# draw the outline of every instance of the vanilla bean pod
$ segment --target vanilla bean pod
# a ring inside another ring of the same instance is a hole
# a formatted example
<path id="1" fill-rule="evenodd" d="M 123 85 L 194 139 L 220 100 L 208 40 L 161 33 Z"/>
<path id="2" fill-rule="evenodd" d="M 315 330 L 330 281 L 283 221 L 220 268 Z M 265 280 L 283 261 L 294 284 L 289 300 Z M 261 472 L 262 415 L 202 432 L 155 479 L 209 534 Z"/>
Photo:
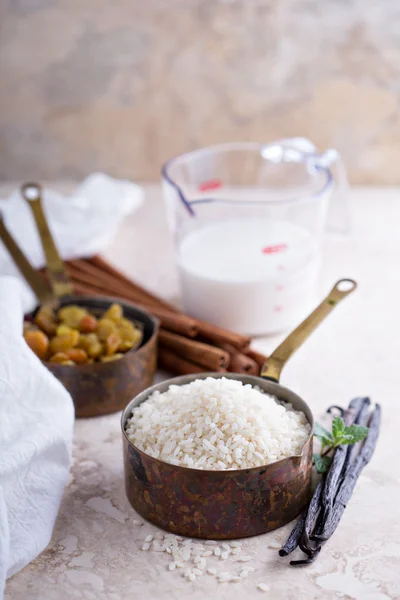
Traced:
<path id="1" fill-rule="evenodd" d="M 336 408 L 345 419 L 346 425 L 356 424 L 364 426 L 368 423 L 369 430 L 366 439 L 353 445 L 338 447 L 334 455 L 331 467 L 326 477 L 320 481 L 311 500 L 308 508 L 302 514 L 292 531 L 287 541 L 279 552 L 280 556 L 286 556 L 299 546 L 308 558 L 289 562 L 291 566 L 305 566 L 315 561 L 319 554 L 323 545 L 332 535 L 336 529 L 347 504 L 350 499 L 362 470 L 370 460 L 375 449 L 379 433 L 381 413 L 380 407 L 377 403 L 368 422 L 370 402 L 369 398 L 357 398 L 351 401 L 346 411 L 337 406 L 330 407 L 329 412 Z"/>
<path id="2" fill-rule="evenodd" d="M 343 478 L 346 460 L 350 446 L 343 445 L 339 445 L 334 451 L 330 468 L 325 478 L 323 491 L 321 497 L 321 508 L 319 516 L 315 526 L 313 535 L 309 537 L 314 543 L 314 549 L 318 546 L 317 541 L 323 530 L 325 522 L 332 508 L 338 489 Z M 355 398 L 350 403 L 348 408 L 341 413 L 346 426 L 348 426 L 356 422 L 359 414 L 363 409 L 364 403 L 362 398 Z"/>
<path id="3" fill-rule="evenodd" d="M 302 551 L 309 556 L 313 555 L 315 551 L 315 544 L 311 544 L 311 535 L 321 508 L 321 498 L 324 486 L 324 479 L 321 479 L 317 486 L 310 503 L 308 509 L 305 521 L 302 535 L 299 541 L 299 545 Z"/>
<path id="4" fill-rule="evenodd" d="M 349 468 L 337 494 L 333 509 L 328 516 L 324 524 L 323 530 L 318 537 L 319 544 L 325 543 L 332 535 L 336 529 L 340 521 L 342 515 L 353 492 L 362 469 L 367 465 L 371 458 L 375 449 L 379 433 L 381 413 L 380 405 L 377 404 L 368 423 L 369 431 L 359 454 Z"/>
<path id="5" fill-rule="evenodd" d="M 340 415 L 342 418 L 345 412 L 345 409 L 337 405 L 330 405 L 326 411 L 328 414 L 332 414 L 334 409 L 338 411 Z"/>
<path id="6" fill-rule="evenodd" d="M 313 495 L 308 508 L 304 510 L 300 518 L 293 529 L 286 542 L 279 551 L 279 556 L 286 556 L 295 550 L 298 546 L 307 522 L 309 527 L 315 518 L 319 508 L 319 502 L 322 490 L 323 483 L 320 481 Z"/>
<path id="7" fill-rule="evenodd" d="M 346 458 L 343 470 L 344 476 L 345 476 L 351 464 L 359 453 L 360 449 L 363 443 L 362 441 L 348 447 Z M 364 400 L 363 405 L 356 418 L 355 423 L 362 426 L 366 426 L 369 418 L 370 399 L 367 396 Z"/>
<path id="8" fill-rule="evenodd" d="M 285 543 L 279 551 L 279 555 L 282 557 L 289 555 L 294 550 L 298 547 L 299 542 L 302 535 L 305 522 L 307 514 L 307 510 L 304 510 L 293 529 Z"/>
<path id="9" fill-rule="evenodd" d="M 331 507 L 335 498 L 339 485 L 349 446 L 340 445 L 336 448 L 329 471 L 327 474 L 321 500 L 323 509 Z M 355 398 L 350 403 L 348 408 L 344 414 L 344 420 L 346 427 L 356 422 L 357 418 L 362 410 L 365 402 L 365 398 Z"/>
<path id="10" fill-rule="evenodd" d="M 355 423 L 360 425 L 360 424 L 364 425 L 367 421 L 369 416 L 370 401 L 370 397 L 363 397 L 362 400 L 362 406 L 356 418 Z M 351 407 L 351 402 L 350 405 Z"/>
<path id="11" fill-rule="evenodd" d="M 321 550 L 321 546 L 318 546 L 311 556 L 309 556 L 305 559 L 297 560 L 293 560 L 288 563 L 292 566 L 306 566 L 313 563 L 317 558 Z"/>
<path id="12" fill-rule="evenodd" d="M 325 480 L 325 484 L 321 500 L 321 513 L 312 538 L 314 542 L 318 541 L 324 529 L 326 521 L 330 518 L 336 496 L 345 475 L 346 466 L 348 462 L 351 450 L 353 445 L 339 445 L 336 449 L 331 466 Z M 364 397 L 359 397 L 352 400 L 344 414 L 344 421 L 346 426 L 358 423 L 359 420 L 365 418 L 365 410 L 368 416 L 370 400 Z"/>

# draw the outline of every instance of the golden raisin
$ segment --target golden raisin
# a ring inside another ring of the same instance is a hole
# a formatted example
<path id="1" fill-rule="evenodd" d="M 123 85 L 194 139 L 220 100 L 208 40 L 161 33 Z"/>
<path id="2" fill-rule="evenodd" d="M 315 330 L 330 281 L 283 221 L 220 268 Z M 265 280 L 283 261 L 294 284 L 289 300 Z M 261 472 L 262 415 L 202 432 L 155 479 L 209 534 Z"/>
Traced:
<path id="1" fill-rule="evenodd" d="M 118 330 L 122 332 L 124 331 L 128 332 L 132 332 L 135 328 L 133 322 L 128 319 L 124 318 L 122 318 L 116 323 Z"/>
<path id="2" fill-rule="evenodd" d="M 124 355 L 125 354 L 118 353 L 108 356 L 104 356 L 100 358 L 101 362 L 109 362 L 117 360 L 123 357 Z"/>
<path id="3" fill-rule="evenodd" d="M 88 355 L 92 358 L 96 358 L 102 354 L 103 347 L 98 338 L 96 334 L 92 333 L 88 334 L 81 334 L 79 338 L 78 346 L 86 351 Z"/>
<path id="4" fill-rule="evenodd" d="M 45 315 L 49 317 L 55 321 L 56 319 L 55 312 L 53 306 L 50 304 L 45 304 L 41 306 L 40 306 L 37 314 L 41 313 L 39 314 Z"/>
<path id="5" fill-rule="evenodd" d="M 86 348 L 87 340 L 86 342 L 87 335 L 85 334 L 80 334 L 77 346 L 79 348 L 86 349 Z"/>
<path id="6" fill-rule="evenodd" d="M 77 345 L 80 339 L 79 332 L 75 330 L 71 330 L 70 332 L 59 336 L 56 336 L 50 340 L 50 350 L 52 354 L 63 352 Z"/>
<path id="7" fill-rule="evenodd" d="M 133 342 L 126 340 L 121 340 L 121 341 L 117 349 L 119 353 L 120 352 L 126 352 L 133 348 L 134 344 Z"/>
<path id="8" fill-rule="evenodd" d="M 59 353 L 54 353 L 50 358 L 50 362 L 62 364 L 70 360 L 67 354 L 62 352 L 57 352 Z"/>
<path id="9" fill-rule="evenodd" d="M 88 360 L 88 356 L 85 350 L 84 350 L 80 348 L 72 348 L 68 350 L 65 353 L 68 357 L 72 361 L 77 364 L 85 364 Z"/>
<path id="10" fill-rule="evenodd" d="M 57 326 L 56 335 L 59 336 L 67 334 L 70 334 L 71 331 L 74 331 L 74 329 L 64 324 L 62 324 Z"/>
<path id="11" fill-rule="evenodd" d="M 98 341 L 89 344 L 87 352 L 90 357 L 95 358 L 99 357 L 102 354 L 103 348 L 102 344 Z"/>
<path id="12" fill-rule="evenodd" d="M 123 319 L 123 309 L 121 305 L 119 304 L 113 303 L 104 314 L 103 317 L 105 319 L 109 319 L 113 321 L 119 321 L 122 317 Z"/>
<path id="13" fill-rule="evenodd" d="M 132 341 L 134 346 L 136 347 L 141 343 L 143 335 L 141 330 L 137 329 L 135 329 L 134 336 Z"/>
<path id="14" fill-rule="evenodd" d="M 37 330 L 33 330 L 24 332 L 24 337 L 26 342 L 33 352 L 43 361 L 46 357 L 49 345 L 49 339 L 43 331 Z"/>
<path id="15" fill-rule="evenodd" d="M 125 318 L 117 323 L 117 329 L 123 341 L 131 341 L 134 346 L 138 345 L 142 338 L 142 333 L 140 329 L 136 327 L 132 322 Z"/>
<path id="16" fill-rule="evenodd" d="M 106 341 L 106 355 L 109 356 L 115 354 L 121 342 L 121 340 L 120 336 L 116 333 L 111 333 L 108 337 Z"/>
<path id="17" fill-rule="evenodd" d="M 79 330 L 84 333 L 91 333 L 95 331 L 96 331 L 97 325 L 97 320 L 94 316 L 90 315 L 85 315 L 81 320 L 79 326 Z"/>
<path id="18" fill-rule="evenodd" d="M 61 308 L 58 312 L 58 318 L 65 324 L 75 329 L 78 328 L 81 321 L 89 312 L 85 309 L 76 305 L 71 305 Z"/>
<path id="19" fill-rule="evenodd" d="M 23 332 L 25 333 L 29 331 L 38 331 L 39 329 L 37 325 L 31 321 L 26 320 L 23 324 Z"/>
<path id="20" fill-rule="evenodd" d="M 56 323 L 54 315 L 52 311 L 46 307 L 40 309 L 36 315 L 34 320 L 37 325 L 49 336 L 53 336 L 56 332 Z"/>
<path id="21" fill-rule="evenodd" d="M 110 335 L 117 332 L 117 328 L 115 322 L 110 319 L 101 318 L 97 324 L 97 328 L 96 332 L 99 340 L 105 342 Z"/>

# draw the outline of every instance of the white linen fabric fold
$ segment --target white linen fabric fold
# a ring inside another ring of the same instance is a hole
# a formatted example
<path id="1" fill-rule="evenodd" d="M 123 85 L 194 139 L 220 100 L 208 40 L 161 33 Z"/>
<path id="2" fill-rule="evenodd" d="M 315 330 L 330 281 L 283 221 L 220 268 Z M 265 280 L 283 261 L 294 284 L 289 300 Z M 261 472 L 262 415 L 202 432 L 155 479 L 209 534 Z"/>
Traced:
<path id="1" fill-rule="evenodd" d="M 70 259 L 93 255 L 103 250 L 114 237 L 119 226 L 125 217 L 137 210 L 142 205 L 144 193 L 141 187 L 127 180 L 118 180 L 101 173 L 91 174 L 70 196 L 64 196 L 50 189 L 44 189 L 43 200 L 44 210 L 59 252 L 64 259 Z M 20 194 L 18 189 L 9 198 L 0 200 L 0 212 L 5 224 L 31 263 L 36 268 L 42 267 L 45 263 L 43 251 L 30 208 Z M 6 250 L 0 242 L 0 274 L 20 276 L 19 272 Z M 23 306 L 25 311 L 32 310 L 36 303 L 35 295 L 24 282 L 23 297 Z"/>
<path id="2" fill-rule="evenodd" d="M 72 399 L 64 387 L 46 368 L 27 346 L 22 335 L 23 314 L 22 297 L 22 285 L 18 279 L 11 277 L 0 277 L 0 598 L 3 598 L 5 580 L 27 564 L 44 549 L 49 542 L 70 468 L 74 413 Z"/>

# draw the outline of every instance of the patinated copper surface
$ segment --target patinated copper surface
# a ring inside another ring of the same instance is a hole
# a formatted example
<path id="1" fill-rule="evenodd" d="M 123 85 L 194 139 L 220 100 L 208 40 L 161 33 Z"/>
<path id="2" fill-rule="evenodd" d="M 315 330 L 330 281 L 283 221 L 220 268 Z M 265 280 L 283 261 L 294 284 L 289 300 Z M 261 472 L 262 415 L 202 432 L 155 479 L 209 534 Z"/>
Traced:
<path id="1" fill-rule="evenodd" d="M 312 464 L 312 436 L 306 443 L 300 456 L 294 456 L 269 465 L 246 470 L 226 471 L 211 471 L 190 469 L 169 464 L 150 457 L 135 447 L 124 434 L 126 421 L 131 415 L 133 408 L 145 400 L 153 390 L 165 391 L 171 383 L 181 385 L 197 378 L 224 376 L 262 387 L 266 392 L 277 395 L 281 400 L 289 401 L 298 410 L 303 410 L 312 426 L 313 420 L 310 409 L 298 396 L 283 386 L 258 377 L 233 374 L 208 373 L 176 378 L 155 386 L 131 402 L 123 413 L 122 422 L 126 493 L 131 505 L 145 518 L 162 528 L 177 534 L 193 537 L 217 539 L 228 539 L 252 536 L 270 531 L 283 525 L 299 514 L 309 498 Z"/>
<path id="2" fill-rule="evenodd" d="M 110 298 L 101 299 L 81 296 L 77 297 L 64 297 L 59 305 L 77 304 L 86 307 L 94 313 L 98 311 L 104 312 L 112 302 L 119 302 L 123 307 L 125 317 L 143 325 L 143 341 L 138 349 L 127 352 L 123 358 L 111 362 L 69 366 L 46 362 L 46 366 L 63 384 L 71 394 L 75 407 L 76 417 L 90 417 L 112 413 L 123 409 L 130 400 L 143 390 L 152 385 L 157 363 L 157 344 L 158 324 L 156 320 L 146 312 L 130 304 Z"/>

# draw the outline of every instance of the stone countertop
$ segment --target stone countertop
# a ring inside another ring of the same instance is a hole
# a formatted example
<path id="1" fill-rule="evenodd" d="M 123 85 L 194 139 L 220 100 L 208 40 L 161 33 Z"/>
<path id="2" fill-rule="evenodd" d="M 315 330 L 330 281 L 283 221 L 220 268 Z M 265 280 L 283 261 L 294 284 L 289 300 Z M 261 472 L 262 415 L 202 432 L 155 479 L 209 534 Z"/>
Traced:
<path id="1" fill-rule="evenodd" d="M 158 530 L 150 524 L 136 525 L 138 517 L 128 503 L 124 494 L 120 423 L 120 414 L 76 421 L 72 469 L 51 542 L 39 557 L 8 581 L 5 598 L 9 600 L 127 600 L 165 598 L 171 600 L 215 598 L 219 600 L 266 597 L 275 600 L 331 599 L 384 600 L 400 598 L 400 526 L 394 508 L 400 501 L 400 467 L 396 445 L 400 429 L 399 376 L 400 343 L 399 316 L 400 271 L 395 261 L 400 255 L 398 225 L 400 218 L 400 191 L 396 189 L 358 188 L 353 190 L 354 232 L 346 239 L 326 239 L 323 273 L 321 279 L 321 298 L 336 279 L 345 276 L 356 278 L 360 289 L 339 307 L 290 361 L 283 374 L 283 382 L 307 400 L 318 420 L 329 404 L 346 404 L 353 396 L 368 395 L 383 406 L 382 433 L 373 460 L 363 473 L 338 529 L 314 565 L 301 569 L 289 568 L 287 559 L 278 558 L 277 550 L 291 529 L 290 525 L 271 533 L 243 541 L 243 549 L 254 559 L 248 564 L 255 568 L 254 573 L 241 583 L 218 583 L 214 577 L 206 574 L 190 584 L 176 571 L 167 571 L 167 554 L 141 551 L 144 538 Z M 148 185 L 146 203 L 137 214 L 126 220 L 113 246 L 106 253 L 109 258 L 151 289 L 169 298 L 178 296 L 178 284 L 174 266 L 172 242 L 167 232 L 159 187 Z M 256 340 L 255 347 L 270 353 L 284 335 Z M 232 556 L 219 570 L 236 571 Z M 263 593 L 256 587 L 259 582 L 267 584 L 270 590 Z"/>

